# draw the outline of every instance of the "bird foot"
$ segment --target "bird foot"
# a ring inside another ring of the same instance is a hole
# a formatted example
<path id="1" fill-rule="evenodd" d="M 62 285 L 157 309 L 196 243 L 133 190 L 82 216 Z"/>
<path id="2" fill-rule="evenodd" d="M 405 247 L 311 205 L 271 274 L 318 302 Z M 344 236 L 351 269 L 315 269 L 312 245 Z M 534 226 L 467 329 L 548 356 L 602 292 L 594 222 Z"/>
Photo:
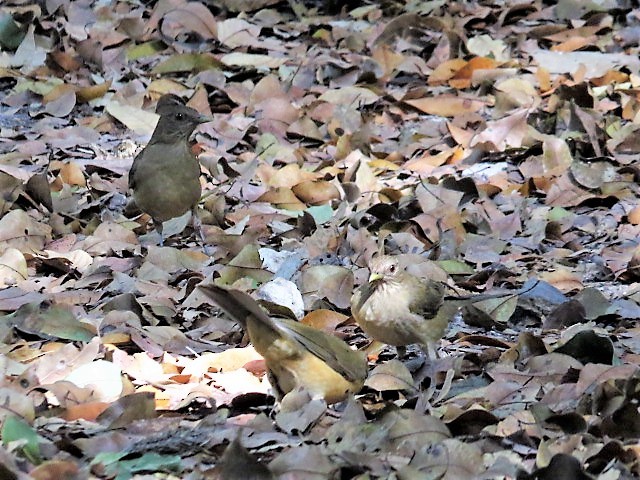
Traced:
<path id="1" fill-rule="evenodd" d="M 434 359 L 432 358 L 425 358 L 424 362 L 414 375 L 414 382 L 419 390 L 425 379 L 429 378 L 430 382 L 428 387 L 435 387 L 444 381 L 444 374 L 450 371 L 459 372 L 461 367 L 462 357 L 446 356 L 446 357 Z"/>
<path id="2" fill-rule="evenodd" d="M 429 386 L 435 386 L 437 383 L 437 370 L 430 359 L 425 359 L 422 365 L 416 372 L 413 378 L 414 382 L 419 391 L 425 379 L 430 378 Z"/>
<path id="3" fill-rule="evenodd" d="M 149 231 L 146 233 L 139 236 L 138 240 L 141 245 L 146 247 L 153 246 L 164 246 L 164 240 L 161 235 L 155 229 Z"/>
<path id="4" fill-rule="evenodd" d="M 214 252 L 207 244 L 206 237 L 204 233 L 202 222 L 194 208 L 191 214 L 191 220 L 192 226 L 197 237 L 201 243 L 203 252 L 208 256 L 212 256 Z"/>
<path id="5" fill-rule="evenodd" d="M 435 384 L 430 385 L 427 389 L 420 392 L 417 397 L 415 409 L 419 412 L 432 414 L 431 413 L 433 406 L 439 403 L 446 398 L 450 391 L 455 374 L 455 370 L 451 369 L 446 372 L 442 386 L 439 388 L 435 386 Z"/>

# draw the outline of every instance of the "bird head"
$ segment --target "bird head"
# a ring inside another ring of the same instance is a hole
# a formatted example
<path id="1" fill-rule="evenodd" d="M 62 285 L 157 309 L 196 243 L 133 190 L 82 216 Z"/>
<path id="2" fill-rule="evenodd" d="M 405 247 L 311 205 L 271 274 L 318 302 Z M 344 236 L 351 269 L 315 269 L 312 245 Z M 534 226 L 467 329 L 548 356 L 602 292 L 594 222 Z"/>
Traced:
<path id="1" fill-rule="evenodd" d="M 186 106 L 180 97 L 172 94 L 167 94 L 160 98 L 156 107 L 156 113 L 161 115 L 152 137 L 151 142 L 158 141 L 169 143 L 177 139 L 188 138 L 199 124 L 209 122 L 212 118 L 201 114 L 193 108 Z"/>
<path id="2" fill-rule="evenodd" d="M 402 270 L 397 259 L 393 257 L 385 255 L 372 258 L 369 264 L 370 273 L 369 282 L 378 282 L 393 281 L 397 280 L 402 271 Z"/>

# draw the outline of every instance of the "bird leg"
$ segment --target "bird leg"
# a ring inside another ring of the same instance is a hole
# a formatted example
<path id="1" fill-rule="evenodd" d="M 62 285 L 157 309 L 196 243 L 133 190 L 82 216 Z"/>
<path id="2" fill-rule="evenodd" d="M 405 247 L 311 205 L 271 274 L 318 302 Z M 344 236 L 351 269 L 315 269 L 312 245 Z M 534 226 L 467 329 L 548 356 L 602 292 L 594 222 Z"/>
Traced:
<path id="1" fill-rule="evenodd" d="M 205 254 L 210 256 L 214 252 L 211 252 L 206 243 L 206 238 L 203 231 L 202 224 L 201 220 L 197 214 L 197 206 L 193 206 L 195 207 L 191 211 L 191 223 L 193 228 L 202 244 L 202 247 Z"/>
<path id="2" fill-rule="evenodd" d="M 191 217 L 190 222 L 195 232 L 203 247 L 204 253 L 208 255 L 212 253 L 208 250 L 201 222 L 199 217 L 196 213 L 195 207 L 191 212 Z M 153 222 L 155 229 L 159 236 L 158 242 L 159 246 L 164 246 L 166 238 L 163 232 L 164 223 L 160 221 L 154 219 Z"/>
<path id="3" fill-rule="evenodd" d="M 204 233 L 202 227 L 202 223 L 197 213 L 197 207 L 194 207 L 191 211 L 191 224 L 195 232 L 202 243 L 205 244 L 205 238 Z"/>
<path id="4" fill-rule="evenodd" d="M 435 344 L 429 343 L 421 348 L 425 358 L 423 363 L 414 376 L 414 381 L 418 388 L 427 377 L 430 379 L 430 386 L 435 386 L 437 382 L 437 375 L 438 371 L 437 364 L 438 355 L 434 345 Z"/>
<path id="5" fill-rule="evenodd" d="M 159 221 L 158 221 L 154 219 L 153 221 L 155 229 L 159 235 L 159 244 L 160 246 L 164 246 L 163 226 L 163 222 Z"/>

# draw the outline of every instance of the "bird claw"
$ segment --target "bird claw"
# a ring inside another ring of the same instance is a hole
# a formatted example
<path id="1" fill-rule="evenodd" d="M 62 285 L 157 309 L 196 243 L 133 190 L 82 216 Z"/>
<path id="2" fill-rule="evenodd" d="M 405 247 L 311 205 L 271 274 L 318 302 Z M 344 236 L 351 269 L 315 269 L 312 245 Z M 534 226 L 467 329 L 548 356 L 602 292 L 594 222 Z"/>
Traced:
<path id="1" fill-rule="evenodd" d="M 196 234 L 202 245 L 202 249 L 206 256 L 213 256 L 213 250 L 207 245 L 206 238 L 204 234 L 202 221 L 197 214 L 195 208 L 191 213 L 191 220 L 192 226 Z"/>
<path id="2" fill-rule="evenodd" d="M 455 375 L 455 369 L 448 369 L 442 385 L 439 390 L 433 382 L 425 391 L 421 391 L 418 395 L 416 403 L 415 410 L 422 413 L 429 413 L 434 405 L 440 403 L 448 394 L 451 388 L 453 379 Z"/>
<path id="3" fill-rule="evenodd" d="M 212 256 L 214 252 L 209 246 L 206 242 L 206 238 L 202 229 L 202 225 L 198 224 L 197 226 L 194 226 L 197 236 L 202 246 L 202 249 L 206 256 Z"/>
<path id="4" fill-rule="evenodd" d="M 436 367 L 435 369 L 434 362 L 430 359 L 425 359 L 421 367 L 417 371 L 414 376 L 414 383 L 419 391 L 422 384 L 427 377 L 430 381 L 429 386 L 435 386 L 437 383 L 437 375 L 438 371 Z"/>
<path id="5" fill-rule="evenodd" d="M 433 386 L 434 387 L 439 384 L 439 374 L 442 372 L 451 372 L 460 372 L 462 357 L 448 356 L 444 357 L 435 359 L 431 358 L 425 358 L 424 363 L 418 369 L 414 375 L 414 382 L 419 390 L 425 379 L 429 378 L 430 380 L 429 387 Z"/>

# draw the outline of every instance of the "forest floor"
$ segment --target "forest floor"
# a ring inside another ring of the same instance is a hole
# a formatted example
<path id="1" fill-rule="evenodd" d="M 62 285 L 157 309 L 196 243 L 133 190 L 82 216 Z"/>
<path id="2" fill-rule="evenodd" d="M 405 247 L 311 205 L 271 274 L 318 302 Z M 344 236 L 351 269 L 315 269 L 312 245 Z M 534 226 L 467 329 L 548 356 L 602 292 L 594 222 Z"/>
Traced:
<path id="1" fill-rule="evenodd" d="M 639 248 L 640 10 L 635 2 L 385 1 L 338 8 L 330 2 L 260 0 L 186 1 L 8 0 L 0 5 L 0 361 L 3 372 L 0 388 L 0 478 L 361 479 L 620 479 L 640 476 L 640 337 Z M 284 409 L 274 401 L 261 360 L 238 325 L 226 318 L 196 286 L 216 282 L 286 306 L 302 321 L 336 335 L 368 355 L 370 373 L 361 392 L 344 403 L 330 406 L 317 399 Z M 368 259 L 381 252 L 404 257 L 414 273 L 446 282 L 456 294 L 512 291 L 510 301 L 481 304 L 457 317 L 441 341 L 438 384 L 414 386 L 410 372 L 417 367 L 417 349 L 400 362 L 393 348 L 371 342 L 350 318 L 350 296 L 368 277 Z M 148 216 L 126 214 L 128 169 L 156 126 L 155 102 L 165 93 L 176 93 L 214 120 L 198 128 L 194 145 L 202 166 L 203 197 L 198 214 L 203 224 L 206 250 L 182 217 L 167 223 L 168 242 L 158 247 Z"/>

